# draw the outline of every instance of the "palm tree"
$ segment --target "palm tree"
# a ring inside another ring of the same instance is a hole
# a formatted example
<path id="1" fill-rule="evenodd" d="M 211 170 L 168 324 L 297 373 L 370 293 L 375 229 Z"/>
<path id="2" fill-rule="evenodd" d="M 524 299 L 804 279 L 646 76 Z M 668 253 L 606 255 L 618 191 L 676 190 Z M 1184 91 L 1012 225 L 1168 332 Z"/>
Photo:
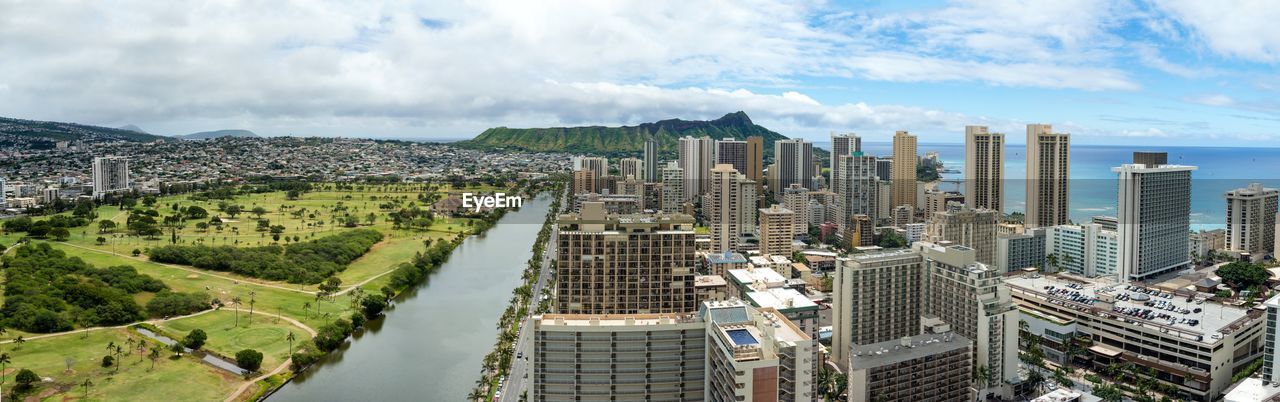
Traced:
<path id="1" fill-rule="evenodd" d="M 254 307 L 256 303 L 256 291 L 250 291 L 250 300 L 249 302 L 250 306 L 250 310 L 248 320 L 249 324 L 253 323 L 252 322 L 252 316 L 254 311 Z"/>
<path id="2" fill-rule="evenodd" d="M 232 299 L 232 303 L 236 305 L 235 314 L 235 326 L 238 327 L 238 315 L 239 307 L 241 303 L 241 298 L 237 296 Z"/>
<path id="3" fill-rule="evenodd" d="M 15 350 L 19 348 L 18 344 L 19 345 L 24 344 L 26 341 L 23 336 L 20 335 L 14 339 L 13 342 L 15 345 Z"/>
<path id="4" fill-rule="evenodd" d="M 161 355 L 160 347 L 156 346 L 151 348 L 148 357 L 151 361 L 151 368 L 149 369 L 154 369 L 155 362 L 158 360 Z"/>
<path id="5" fill-rule="evenodd" d="M 990 373 L 989 368 L 983 365 L 979 365 L 977 369 L 974 374 L 974 378 L 979 385 L 979 389 L 985 389 L 990 378 Z"/>
<path id="6" fill-rule="evenodd" d="M 1054 267 L 1056 271 L 1057 262 L 1058 264 L 1058 259 L 1056 255 L 1052 253 L 1051 253 L 1047 255 L 1046 254 L 1045 260 L 1046 264 L 1050 267 Z"/>
<path id="7" fill-rule="evenodd" d="M 11 363 L 11 358 L 9 354 L 5 353 L 0 353 L 0 385 L 4 384 L 4 375 L 7 364 Z"/>
<path id="8" fill-rule="evenodd" d="M 468 400 L 472 401 L 476 401 L 484 398 L 486 395 L 477 387 L 472 390 L 468 395 Z"/>
<path id="9" fill-rule="evenodd" d="M 128 347 L 127 348 L 129 351 L 131 355 L 132 353 L 133 347 L 135 343 L 135 341 L 132 337 L 128 337 L 125 342 Z"/>
<path id="10" fill-rule="evenodd" d="M 84 392 L 84 398 L 88 399 L 89 392 L 89 388 L 93 385 L 94 385 L 90 379 L 86 378 L 83 383 L 81 383 L 82 388 L 83 386 Z"/>
<path id="11" fill-rule="evenodd" d="M 118 345 L 114 345 L 114 352 L 116 363 L 115 371 L 117 374 L 120 367 L 121 362 L 120 358 L 123 353 L 123 349 Z"/>
<path id="12" fill-rule="evenodd" d="M 141 339 L 136 342 L 136 346 L 140 360 L 139 359 L 140 363 L 144 357 L 143 352 L 145 350 L 146 346 L 145 342 Z"/>
<path id="13" fill-rule="evenodd" d="M 289 355 L 292 356 L 292 344 L 296 337 L 292 331 L 289 331 L 286 337 L 287 342 L 288 341 L 289 345 L 288 347 Z"/>
<path id="14" fill-rule="evenodd" d="M 309 302 L 304 302 L 303 307 L 306 318 L 310 318 L 310 310 L 312 306 L 313 305 Z"/>

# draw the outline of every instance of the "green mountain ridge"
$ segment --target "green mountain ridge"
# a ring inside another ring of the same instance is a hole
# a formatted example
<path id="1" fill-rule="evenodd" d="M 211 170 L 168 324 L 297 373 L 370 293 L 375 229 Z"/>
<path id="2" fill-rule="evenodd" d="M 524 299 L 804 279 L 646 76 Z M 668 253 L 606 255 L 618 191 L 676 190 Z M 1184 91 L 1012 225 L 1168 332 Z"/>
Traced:
<path id="1" fill-rule="evenodd" d="M 646 138 L 651 134 L 656 138 L 661 153 L 673 153 L 676 149 L 679 138 L 686 136 L 698 137 L 707 136 L 713 139 L 733 138 L 741 140 L 751 136 L 762 136 L 764 144 L 764 154 L 772 155 L 774 141 L 789 139 L 788 137 L 753 123 L 745 112 L 738 111 L 710 121 L 670 119 L 630 126 L 608 127 L 596 126 L 536 128 L 518 128 L 498 127 L 487 129 L 471 140 L 454 143 L 460 146 L 481 149 L 516 149 L 530 151 L 564 152 L 617 155 L 642 153 Z"/>
<path id="2" fill-rule="evenodd" d="M 174 138 L 180 138 L 186 140 L 198 140 L 211 139 L 225 137 L 232 137 L 253 138 L 260 137 L 255 133 L 249 130 L 237 129 L 223 129 L 225 130 L 208 131 L 200 132 L 184 135 L 175 136 Z"/>
<path id="3" fill-rule="evenodd" d="M 166 140 L 170 138 L 130 130 L 72 123 L 29 120 L 0 117 L 0 135 L 5 137 L 3 141 L 6 145 L 15 145 L 24 143 L 36 148 L 52 147 L 57 141 L 83 141 L 87 142 L 120 141 L 147 142 L 159 140 Z"/>

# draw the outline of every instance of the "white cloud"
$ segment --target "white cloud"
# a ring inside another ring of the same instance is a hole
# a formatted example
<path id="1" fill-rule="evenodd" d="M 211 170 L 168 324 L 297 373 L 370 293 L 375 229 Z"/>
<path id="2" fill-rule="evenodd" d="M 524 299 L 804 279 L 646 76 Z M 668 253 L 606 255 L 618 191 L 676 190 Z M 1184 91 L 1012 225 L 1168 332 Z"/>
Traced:
<path id="1" fill-rule="evenodd" d="M 1153 6 L 1163 11 L 1170 17 L 1190 29 L 1194 37 L 1216 53 L 1252 61 L 1272 63 L 1280 61 L 1280 30 L 1275 28 L 1276 21 L 1280 21 L 1280 9 L 1274 1 L 1260 0 L 1231 0 L 1221 1 L 1169 0 L 1153 2 Z"/>
<path id="2" fill-rule="evenodd" d="M 1189 102 L 1194 103 L 1212 106 L 1231 106 L 1236 104 L 1235 100 L 1230 96 L 1223 94 L 1204 94 L 1206 95 L 1195 96 L 1184 99 Z"/>

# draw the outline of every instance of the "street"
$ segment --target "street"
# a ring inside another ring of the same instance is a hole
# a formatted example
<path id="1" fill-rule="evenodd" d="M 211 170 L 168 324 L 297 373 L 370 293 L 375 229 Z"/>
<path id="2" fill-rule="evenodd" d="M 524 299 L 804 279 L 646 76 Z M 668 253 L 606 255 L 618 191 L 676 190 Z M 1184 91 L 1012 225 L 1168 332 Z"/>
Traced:
<path id="1" fill-rule="evenodd" d="M 543 252 L 541 268 L 538 278 L 533 287 L 529 310 L 529 314 L 524 317 L 514 349 L 517 357 L 523 354 L 523 358 L 514 358 L 507 379 L 500 389 L 501 393 L 499 400 L 503 402 L 515 402 L 520 400 L 520 395 L 527 390 L 526 376 L 528 372 L 528 361 L 531 357 L 533 352 L 532 341 L 532 326 L 531 319 L 541 298 L 542 290 L 551 277 L 551 259 L 556 249 L 556 230 L 553 223 L 552 233 Z"/>

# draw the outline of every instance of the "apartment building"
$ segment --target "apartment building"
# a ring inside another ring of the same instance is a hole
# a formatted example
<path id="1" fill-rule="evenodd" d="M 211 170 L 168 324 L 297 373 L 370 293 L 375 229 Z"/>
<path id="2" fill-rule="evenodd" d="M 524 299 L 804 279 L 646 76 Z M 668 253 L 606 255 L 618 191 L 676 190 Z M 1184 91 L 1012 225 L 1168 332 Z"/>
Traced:
<path id="1" fill-rule="evenodd" d="M 1004 175 L 1004 133 L 990 133 L 986 126 L 965 126 L 965 149 L 964 192 L 967 196 L 965 200 L 967 207 L 974 209 L 987 209 L 1003 212 L 1003 205 L 1005 176 Z"/>
<path id="2" fill-rule="evenodd" d="M 1091 223 L 1082 225 L 1059 225 L 1045 228 L 1045 255 L 1053 255 L 1052 266 L 1045 269 L 1066 272 L 1087 277 L 1114 276 L 1118 274 L 1118 263 L 1119 253 L 1118 236 L 1116 232 L 1104 229 L 1102 225 Z"/>
<path id="3" fill-rule="evenodd" d="M 131 186 L 129 171 L 129 160 L 124 157 L 118 157 L 111 156 L 107 157 L 95 157 L 92 164 L 93 186 L 93 198 L 101 198 L 107 194 L 117 192 L 128 191 Z"/>
<path id="4" fill-rule="evenodd" d="M 891 169 L 892 185 L 891 204 L 894 207 L 909 205 L 913 212 L 917 205 L 916 200 L 917 150 L 917 137 L 905 131 L 897 131 L 893 139 L 893 165 Z"/>
<path id="5" fill-rule="evenodd" d="M 760 254 L 767 255 L 790 256 L 793 249 L 792 244 L 794 238 L 795 212 L 776 204 L 767 208 L 761 208 L 758 215 L 759 225 Z"/>
<path id="6" fill-rule="evenodd" d="M 971 400 L 972 359 L 973 355 L 971 339 L 948 332 L 940 334 L 928 334 L 853 347 L 848 366 L 848 402 L 943 402 Z"/>
<path id="7" fill-rule="evenodd" d="M 813 339 L 802 330 L 773 309 L 756 309 L 740 301 L 704 303 L 699 315 L 707 323 L 706 400 L 714 402 L 747 401 L 811 401 L 816 399 L 815 378 L 818 364 Z"/>
<path id="8" fill-rule="evenodd" d="M 679 167 L 683 170 L 684 180 L 684 201 L 690 201 L 706 193 L 710 185 L 709 175 L 714 163 L 714 145 L 712 139 L 708 137 L 693 137 L 687 136 L 679 139 L 678 146 L 678 157 Z"/>
<path id="9" fill-rule="evenodd" d="M 754 234 L 756 227 L 756 187 L 754 183 L 727 164 L 717 164 L 710 172 L 710 187 L 703 203 L 704 214 L 711 233 L 713 253 L 739 249 L 737 245 L 739 237 L 744 234 Z"/>
<path id="10" fill-rule="evenodd" d="M 1166 152 L 1134 152 L 1133 163 L 1111 169 L 1119 175 L 1118 230 L 1118 243 L 1119 251 L 1118 268 L 1123 281 L 1142 280 L 1187 268 L 1192 264 L 1187 246 L 1190 231 L 1191 177 L 1196 167 L 1168 164 Z"/>
<path id="11" fill-rule="evenodd" d="M 875 157 L 864 155 L 859 151 L 853 151 L 847 155 L 833 156 L 834 160 L 839 160 L 838 170 L 832 170 L 833 184 L 833 190 L 836 194 L 836 206 L 838 213 L 832 222 L 837 223 L 838 233 L 844 234 L 849 231 L 848 225 L 851 216 L 860 214 L 869 216 L 873 219 L 877 218 L 877 204 L 878 198 L 876 192 L 879 188 L 878 181 L 875 175 Z"/>
<path id="12" fill-rule="evenodd" d="M 837 189 L 835 172 L 841 171 L 841 166 L 842 161 L 839 157 L 847 155 L 851 155 L 855 152 L 861 152 L 861 138 L 853 133 L 848 133 L 838 134 L 832 131 L 831 136 L 831 144 L 832 148 L 830 153 L 831 163 L 830 167 L 831 175 L 828 189 Z"/>
<path id="13" fill-rule="evenodd" d="M 1232 190 L 1225 193 L 1226 203 L 1226 243 L 1228 251 L 1243 256 L 1247 255 L 1255 260 L 1260 260 L 1266 255 L 1274 251 L 1277 208 L 1280 197 L 1280 190 L 1263 187 L 1261 183 L 1252 183 L 1246 187 Z"/>
<path id="14" fill-rule="evenodd" d="M 557 312 L 568 314 L 624 314 L 689 312 L 696 308 L 694 278 L 697 261 L 694 242 L 694 218 L 683 214 L 651 214 L 607 215 L 602 203 L 585 202 L 580 213 L 560 215 L 557 221 L 559 232 L 557 242 Z"/>
<path id="15" fill-rule="evenodd" d="M 936 212 L 929 225 L 928 236 L 935 243 L 944 241 L 966 246 L 974 250 L 978 262 L 986 264 L 994 264 L 996 252 L 996 232 L 999 215 L 997 211 L 986 209 L 971 209 L 966 206 L 958 210 Z"/>
<path id="16" fill-rule="evenodd" d="M 997 235 L 996 243 L 995 268 L 1001 272 L 1010 272 L 1030 267 L 1040 268 L 1044 266 L 1046 255 L 1046 231 L 1042 228 L 1033 228 L 1022 233 Z"/>
<path id="17" fill-rule="evenodd" d="M 775 194 L 780 194 L 793 183 L 799 183 L 804 187 L 812 189 L 811 181 L 815 175 L 812 143 L 799 139 L 790 139 L 774 141 L 774 158 L 775 162 L 770 172 L 774 179 L 770 181 L 770 190 Z"/>
<path id="18" fill-rule="evenodd" d="M 869 345 L 919 334 L 925 272 L 923 258 L 918 251 L 904 249 L 887 252 L 857 255 L 838 258 L 832 284 L 832 327 L 831 350 L 832 360 L 842 364 L 848 361 L 850 349 L 858 345 Z"/>
<path id="19" fill-rule="evenodd" d="M 661 205 L 661 210 L 666 213 L 675 213 L 682 212 L 684 203 L 688 200 L 685 196 L 685 187 L 686 183 L 683 169 L 675 162 L 669 162 L 661 171 L 662 196 Z"/>
<path id="20" fill-rule="evenodd" d="M 1051 226 L 1069 223 L 1070 155 L 1070 135 L 1065 133 L 1054 133 L 1051 124 L 1028 124 L 1026 128 L 1027 137 L 1026 164 L 1026 206 L 1025 223 L 1027 227 Z"/>
<path id="21" fill-rule="evenodd" d="M 794 217 L 795 221 L 793 228 L 793 235 L 802 235 L 808 232 L 808 228 L 811 224 L 810 199 L 810 191 L 806 188 L 802 187 L 799 183 L 793 183 L 785 189 L 782 197 L 784 206 L 795 213 Z"/>

